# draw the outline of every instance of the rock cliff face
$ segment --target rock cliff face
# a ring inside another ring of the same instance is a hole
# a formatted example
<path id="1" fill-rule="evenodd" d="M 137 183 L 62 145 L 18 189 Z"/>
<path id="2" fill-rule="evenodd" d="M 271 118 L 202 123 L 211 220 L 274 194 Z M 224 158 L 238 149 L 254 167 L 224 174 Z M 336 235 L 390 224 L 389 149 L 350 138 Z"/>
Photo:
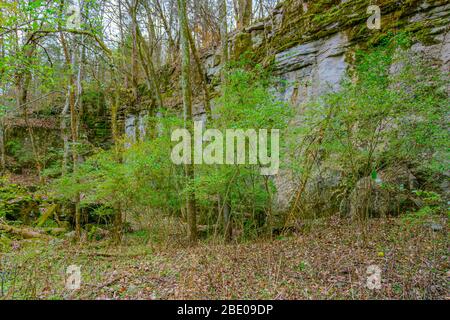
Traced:
<path id="1" fill-rule="evenodd" d="M 377 42 L 390 32 L 406 31 L 411 33 L 415 42 L 411 50 L 425 55 L 434 61 L 446 74 L 450 69 L 450 4 L 446 1 L 431 0 L 425 1 L 407 0 L 403 1 L 383 0 L 377 1 L 382 13 L 381 30 L 368 30 L 367 23 L 369 16 L 366 9 L 374 2 L 366 0 L 317 0 L 313 1 L 287 0 L 276 8 L 269 17 L 237 33 L 233 33 L 230 40 L 232 56 L 237 57 L 244 52 L 249 52 L 264 65 L 273 67 L 275 75 L 288 84 L 276 92 L 279 98 L 299 108 L 310 99 L 331 90 L 338 90 L 341 81 L 353 62 L 355 50 Z M 212 48 L 203 54 L 202 58 L 211 87 L 216 88 L 219 83 L 220 61 L 220 48 Z M 277 179 L 279 190 L 278 200 L 281 208 L 286 207 L 289 203 L 295 184 L 288 173 L 282 173 Z M 174 108 L 180 108 L 181 102 L 177 94 L 177 72 L 175 68 L 171 72 L 171 80 L 165 89 L 165 102 Z M 197 117 L 202 117 L 204 112 L 200 96 L 195 103 L 195 112 Z"/>
<path id="2" fill-rule="evenodd" d="M 353 61 L 353 55 L 356 49 L 365 47 L 380 40 L 384 36 L 390 32 L 409 31 L 417 42 L 411 50 L 426 54 L 442 67 L 443 72 L 448 72 L 450 65 L 450 47 L 449 33 L 450 5 L 445 1 L 379 1 L 382 14 L 381 30 L 368 30 L 367 25 L 368 15 L 367 9 L 371 2 L 362 0 L 334 1 L 310 1 L 292 0 L 280 5 L 269 18 L 248 28 L 244 32 L 232 35 L 232 50 L 235 56 L 246 50 L 251 51 L 265 64 L 272 63 L 276 74 L 291 84 L 280 94 L 280 98 L 298 105 L 310 98 L 331 90 L 338 89 L 343 76 Z M 210 77 L 216 76 L 220 68 L 214 61 L 221 61 L 217 58 L 219 51 L 206 57 L 206 66 Z"/>
<path id="3" fill-rule="evenodd" d="M 379 41 L 389 33 L 405 31 L 410 33 L 416 42 L 412 50 L 426 54 L 442 67 L 443 72 L 448 72 L 450 65 L 450 5 L 448 1 L 436 0 L 406 0 L 402 1 L 390 0 L 378 1 L 382 13 L 381 30 L 369 30 L 367 26 L 369 15 L 366 10 L 374 1 L 364 0 L 320 0 L 316 1 L 296 0 L 286 0 L 275 9 L 269 17 L 239 32 L 233 32 L 230 36 L 230 49 L 232 57 L 237 58 L 245 52 L 250 52 L 254 58 L 266 66 L 271 66 L 278 77 L 288 83 L 279 94 L 280 99 L 299 105 L 314 96 L 339 88 L 339 84 L 348 69 L 353 63 L 355 50 L 364 48 Z M 165 106 L 178 109 L 181 105 L 179 85 L 179 67 L 167 65 L 161 73 L 168 81 L 161 83 Z M 220 83 L 220 48 L 215 47 L 201 52 L 201 57 L 208 80 L 212 89 L 216 89 Z M 204 113 L 201 94 L 195 100 L 195 113 L 199 117 Z"/>

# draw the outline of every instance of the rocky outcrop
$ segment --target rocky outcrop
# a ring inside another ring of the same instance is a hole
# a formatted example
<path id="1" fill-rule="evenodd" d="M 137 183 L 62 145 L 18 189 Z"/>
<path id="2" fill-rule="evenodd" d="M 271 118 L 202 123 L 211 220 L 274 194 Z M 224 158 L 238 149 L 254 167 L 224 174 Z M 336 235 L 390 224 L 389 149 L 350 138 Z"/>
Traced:
<path id="1" fill-rule="evenodd" d="M 328 91 L 338 89 L 341 81 L 348 67 L 346 60 L 346 54 L 349 49 L 349 42 L 345 33 L 340 32 L 327 38 L 318 40 L 293 47 L 276 55 L 275 58 L 275 72 L 282 79 L 289 84 L 284 91 L 280 93 L 282 99 L 296 105 L 306 101 L 311 97 L 318 96 Z"/>
<path id="2" fill-rule="evenodd" d="M 240 31 L 231 33 L 229 38 L 231 56 L 236 59 L 245 52 L 250 52 L 253 59 L 274 70 L 275 74 L 288 83 L 279 93 L 281 99 L 298 105 L 310 98 L 331 90 L 337 89 L 347 69 L 353 63 L 356 50 L 378 42 L 391 32 L 407 31 L 411 33 L 417 42 L 413 49 L 431 55 L 442 67 L 448 70 L 450 61 L 450 27 L 450 4 L 441 0 L 414 0 L 405 2 L 393 0 L 387 0 L 380 3 L 382 15 L 381 30 L 369 30 L 366 23 L 369 16 L 366 9 L 373 3 L 368 0 L 339 0 L 325 1 L 285 0 L 266 18 Z M 170 78 L 161 84 L 165 106 L 172 108 L 181 108 L 181 99 L 179 92 L 179 69 L 176 65 L 163 67 L 161 78 Z M 201 58 L 212 92 L 220 85 L 221 50 L 218 46 L 201 51 Z M 200 87 L 199 93 L 195 100 L 195 114 L 200 115 L 204 113 Z"/>
<path id="3" fill-rule="evenodd" d="M 367 9 L 373 2 L 368 0 L 342 0 L 322 1 L 286 0 L 276 8 L 269 17 L 241 31 L 230 35 L 230 51 L 235 58 L 247 51 L 251 52 L 253 57 L 265 66 L 273 68 L 275 74 L 285 85 L 276 88 L 278 98 L 300 108 L 309 100 L 331 90 L 338 90 L 342 79 L 354 61 L 354 54 L 356 50 L 376 43 L 390 32 L 408 31 L 416 42 L 410 50 L 424 55 L 431 59 L 447 74 L 450 68 L 450 5 L 448 1 L 432 0 L 422 0 L 400 1 L 392 0 L 380 1 L 382 15 L 381 30 L 369 30 L 366 23 L 369 16 Z M 370 206 L 370 211 L 375 215 L 383 215 L 392 212 L 403 199 L 389 198 L 383 190 L 367 177 L 359 182 L 345 211 L 354 213 L 360 211 L 358 197 L 364 198 L 367 190 L 374 193 L 375 197 Z M 319 203 L 327 204 L 328 196 L 339 182 L 339 173 L 324 178 L 319 173 L 315 173 L 307 189 L 319 196 Z M 278 189 L 278 208 L 287 209 L 297 186 L 296 180 L 290 172 L 282 172 L 275 178 Z M 202 59 L 212 91 L 219 86 L 220 79 L 220 48 L 212 48 L 204 52 Z M 165 90 L 166 103 L 171 107 L 181 109 L 181 99 L 173 88 L 178 85 L 178 78 L 175 70 L 172 75 L 173 81 L 169 82 L 170 88 Z M 194 110 L 197 117 L 205 116 L 201 95 L 195 99 Z M 409 175 L 404 171 L 400 180 L 391 181 L 396 185 L 401 184 L 408 186 Z M 387 172 L 380 175 L 388 181 Z M 323 206 L 316 209 L 322 210 Z"/>

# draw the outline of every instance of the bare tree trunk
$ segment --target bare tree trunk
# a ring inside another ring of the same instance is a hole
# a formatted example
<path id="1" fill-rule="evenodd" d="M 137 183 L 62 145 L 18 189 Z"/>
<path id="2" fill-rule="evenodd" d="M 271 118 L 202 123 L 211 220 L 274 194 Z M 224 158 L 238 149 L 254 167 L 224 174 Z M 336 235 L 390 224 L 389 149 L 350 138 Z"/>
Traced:
<path id="1" fill-rule="evenodd" d="M 263 0 L 259 0 L 258 5 L 259 3 L 259 17 L 261 20 L 264 16 L 264 2 Z"/>
<path id="2" fill-rule="evenodd" d="M 2 110 L 0 110 L 0 174 L 4 174 L 6 170 L 6 159 L 5 140 L 5 133 L 4 114 L 2 114 Z M 0 36 L 0 59 L 4 59 L 5 55 L 4 40 L 3 36 Z M 0 14 L 2 13 L 2 9 L 0 9 Z M 1 88 L 2 91 L 5 88 Z"/>
<path id="3" fill-rule="evenodd" d="M 228 62 L 228 50 L 229 52 L 228 43 L 228 32 L 227 11 L 227 1 L 225 0 L 220 0 L 220 28 L 221 48 L 222 50 L 221 61 L 223 69 L 225 67 L 227 62 Z M 222 70 L 222 82 L 224 79 L 224 70 Z"/>
<path id="4" fill-rule="evenodd" d="M 227 8 L 227 0 L 220 0 L 219 6 L 220 26 L 221 54 L 221 62 L 222 66 L 221 75 L 222 84 L 224 84 L 226 80 L 225 77 L 225 69 L 229 59 L 228 34 Z M 223 220 L 225 241 L 229 242 L 232 238 L 232 234 L 233 230 L 231 220 L 231 211 L 232 209 L 227 195 L 223 200 Z"/>
<path id="5" fill-rule="evenodd" d="M 212 115 L 210 103 L 210 94 L 208 86 L 207 77 L 205 72 L 197 50 L 195 44 L 194 40 L 192 37 L 191 33 L 189 32 L 188 37 L 189 35 L 189 41 L 191 50 L 195 60 L 198 74 L 202 83 L 203 95 L 204 105 L 204 109 L 207 115 L 208 119 L 212 119 Z"/>
<path id="6" fill-rule="evenodd" d="M 238 29 L 242 29 L 250 25 L 252 20 L 253 10 L 253 1 L 251 0 L 237 0 L 237 4 L 235 0 L 235 5 L 237 5 L 238 6 L 237 11 L 238 12 L 237 27 Z"/>
<path id="7" fill-rule="evenodd" d="M 32 76 L 29 70 L 25 69 L 26 70 L 20 71 L 16 74 L 16 104 L 18 110 L 22 110 L 24 119 L 28 132 L 33 154 L 35 159 L 35 164 L 40 177 L 42 168 L 39 155 L 36 147 L 33 129 L 29 121 L 28 112 L 28 94 L 29 86 L 32 80 Z M 28 45 L 22 49 L 25 51 L 23 53 L 25 61 L 30 61 L 33 56 L 35 52 L 36 47 L 36 43 L 33 39 L 33 35 L 26 37 Z M 16 30 L 16 53 L 21 51 L 19 43 L 19 36 Z"/>
<path id="8" fill-rule="evenodd" d="M 114 95 L 111 107 L 112 132 L 114 143 L 114 150 L 117 163 L 123 163 L 122 154 L 120 145 L 118 121 L 118 112 L 120 104 L 120 88 L 117 79 L 115 75 L 113 75 L 114 81 Z M 122 240 L 123 234 L 123 218 L 122 205 L 119 199 L 114 205 L 115 212 L 114 227 L 114 240 L 116 244 L 120 244 Z"/>
<path id="9" fill-rule="evenodd" d="M 143 66 L 144 71 L 146 74 L 147 81 L 151 87 L 154 92 L 157 102 L 159 108 L 163 108 L 163 100 L 159 84 L 156 82 L 157 77 L 152 57 L 148 55 L 149 49 L 147 44 L 143 38 L 139 28 L 137 25 L 136 31 L 138 39 L 138 46 L 140 59 Z"/>
<path id="10" fill-rule="evenodd" d="M 178 4 L 181 38 L 182 73 L 181 78 L 183 101 L 184 109 L 185 127 L 192 133 L 193 128 L 192 105 L 192 96 L 190 74 L 190 59 L 189 30 L 187 15 L 186 0 L 177 0 Z M 189 241 L 194 244 L 198 239 L 197 228 L 197 218 L 196 213 L 195 192 L 189 192 L 187 196 L 187 202 L 186 204 L 189 229 Z M 190 184 L 193 180 L 195 175 L 194 167 L 191 163 L 185 166 L 186 176 L 186 182 Z"/>
<path id="11" fill-rule="evenodd" d="M 152 16 L 152 13 L 148 4 L 145 0 L 143 4 L 145 8 L 147 16 L 147 23 L 146 27 L 149 35 L 149 51 L 148 53 L 149 57 L 152 57 L 152 61 L 155 67 L 158 68 L 161 66 L 161 46 L 158 42 L 155 26 L 154 20 Z"/>
<path id="12" fill-rule="evenodd" d="M 233 228 L 231 218 L 231 208 L 229 200 L 226 198 L 224 198 L 223 209 L 223 213 L 224 233 L 225 241 L 227 242 L 231 241 L 233 233 Z"/>
<path id="13" fill-rule="evenodd" d="M 0 174 L 3 174 L 6 170 L 6 156 L 5 143 L 5 139 L 4 120 L 2 116 L 0 114 Z"/>
<path id="14" fill-rule="evenodd" d="M 129 10 L 130 10 L 131 22 L 132 44 L 132 55 L 131 59 L 132 77 L 133 91 L 135 102 L 138 97 L 138 72 L 139 68 L 138 63 L 138 46 L 137 31 L 138 25 L 137 18 L 137 14 L 138 0 L 132 0 Z"/>
<path id="15" fill-rule="evenodd" d="M 124 24 L 123 21 L 122 3 L 120 0 L 118 1 L 119 19 L 120 40 L 120 49 L 121 53 L 120 60 L 120 64 L 121 68 L 125 69 L 126 63 L 125 41 L 125 37 L 123 27 Z M 129 87 L 129 80 L 127 75 L 125 75 L 124 78 L 124 87 L 127 88 Z"/>
<path id="16" fill-rule="evenodd" d="M 169 54 L 168 61 L 167 61 L 170 65 L 175 59 L 175 58 L 177 51 L 177 44 L 172 35 L 172 32 L 170 27 L 172 24 L 171 22 L 172 18 L 168 21 L 163 11 L 163 9 L 161 5 L 160 0 L 155 0 L 155 5 L 156 9 L 159 13 L 159 17 L 165 30 L 168 37 L 169 46 L 168 51 L 168 56 Z"/>
<path id="17" fill-rule="evenodd" d="M 85 62 L 84 60 L 85 58 L 85 35 L 81 35 L 79 40 L 80 46 L 79 45 L 78 59 L 77 68 L 78 68 L 77 72 L 76 83 L 76 101 L 75 99 L 76 110 L 78 110 L 78 118 L 81 118 L 83 115 L 83 101 L 82 97 L 83 91 L 83 81 L 84 71 L 83 66 Z M 77 121 L 77 137 L 80 130 L 80 121 Z"/>
<path id="18" fill-rule="evenodd" d="M 75 56 L 77 51 L 73 48 L 71 55 L 65 36 L 63 32 L 60 32 L 60 38 L 63 49 L 66 65 L 69 67 L 70 73 L 67 78 L 68 94 L 68 100 L 70 115 L 71 138 L 72 146 L 72 163 L 73 173 L 77 174 L 78 156 L 77 148 L 78 134 L 78 117 L 76 107 L 76 103 L 75 78 L 72 69 L 76 62 Z M 80 198 L 80 194 L 76 194 L 74 198 L 75 208 L 75 230 L 78 240 L 82 239 L 81 238 L 81 219 Z M 61 2 L 61 13 L 62 11 L 63 2 Z"/>
<path id="19" fill-rule="evenodd" d="M 66 97 L 66 101 L 63 109 L 60 116 L 60 123 L 61 137 L 63 141 L 63 149 L 62 172 L 63 177 L 67 172 L 69 161 L 70 150 L 69 143 L 69 133 L 67 124 L 68 122 L 68 116 L 70 105 L 70 88 L 68 88 Z"/>

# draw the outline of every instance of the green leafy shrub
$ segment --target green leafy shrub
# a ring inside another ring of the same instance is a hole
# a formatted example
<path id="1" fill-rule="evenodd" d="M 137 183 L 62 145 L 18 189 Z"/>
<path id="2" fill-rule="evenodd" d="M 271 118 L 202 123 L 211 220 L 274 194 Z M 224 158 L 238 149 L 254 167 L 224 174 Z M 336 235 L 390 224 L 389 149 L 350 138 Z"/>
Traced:
<path id="1" fill-rule="evenodd" d="M 306 105 L 300 121 L 301 126 L 291 131 L 291 147 L 292 169 L 303 177 L 311 175 L 316 172 L 338 172 L 341 179 L 337 192 L 341 194 L 337 199 L 347 196 L 360 180 L 384 169 L 400 164 L 421 172 L 421 180 L 433 180 L 447 170 L 449 157 L 448 148 L 449 135 L 448 126 L 448 81 L 431 62 L 408 51 L 409 43 L 407 36 L 400 34 L 368 52 L 357 52 L 357 65 L 343 82 L 341 90 L 324 95 Z M 304 183 L 309 181 L 304 177 Z"/>
<path id="2" fill-rule="evenodd" d="M 18 185 L 8 183 L 5 178 L 0 181 L 0 218 L 3 217 L 11 219 L 16 219 L 18 220 L 24 218 L 20 215 L 24 212 L 24 210 L 28 208 L 32 209 L 37 207 L 37 203 L 33 196 L 24 188 Z"/>
<path id="3" fill-rule="evenodd" d="M 130 220 L 134 220 L 136 225 L 144 226 L 156 233 L 154 226 L 158 225 L 163 230 L 169 230 L 167 222 L 178 226 L 174 218 L 180 222 L 185 221 L 185 196 L 191 189 L 195 192 L 197 203 L 199 225 L 206 226 L 207 235 L 211 236 L 223 229 L 220 218 L 223 207 L 219 207 L 220 201 L 229 203 L 233 222 L 236 228 L 241 230 L 241 237 L 246 238 L 258 234 L 268 223 L 266 218 L 272 208 L 271 198 L 275 191 L 272 180 L 260 175 L 260 165 L 196 165 L 194 183 L 185 184 L 184 168 L 173 164 L 171 158 L 172 147 L 176 144 L 170 140 L 173 130 L 184 127 L 182 119 L 169 113 L 164 113 L 163 117 L 147 118 L 150 129 L 156 122 L 158 134 L 150 139 L 134 143 L 127 149 L 100 151 L 78 167 L 76 172 L 67 175 L 55 181 L 51 188 L 57 197 L 70 201 L 78 194 L 82 195 L 81 205 L 86 208 L 93 205 L 110 208 L 114 208 L 114 215 L 120 207 Z M 248 62 L 242 62 L 228 69 L 225 83 L 222 88 L 222 96 L 215 101 L 217 116 L 207 123 L 206 128 L 223 129 L 286 129 L 291 112 L 287 105 L 276 100 L 270 90 L 274 82 L 261 66 L 248 66 Z M 184 232 L 183 223 L 179 223 L 182 232 Z M 125 139 L 117 145 L 125 145 Z M 165 237 L 152 237 L 152 239 L 160 239 Z"/>

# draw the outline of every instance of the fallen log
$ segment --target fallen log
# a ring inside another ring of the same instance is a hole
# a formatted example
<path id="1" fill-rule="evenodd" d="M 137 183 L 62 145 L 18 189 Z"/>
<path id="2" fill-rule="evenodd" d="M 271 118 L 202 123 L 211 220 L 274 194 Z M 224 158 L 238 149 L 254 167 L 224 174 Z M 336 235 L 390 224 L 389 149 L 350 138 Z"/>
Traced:
<path id="1" fill-rule="evenodd" d="M 38 227 L 42 227 L 47 220 L 48 220 L 50 216 L 55 214 L 58 208 L 58 206 L 57 204 L 53 204 L 45 210 L 45 211 L 42 215 L 38 220 L 36 226 Z"/>
<path id="2" fill-rule="evenodd" d="M 38 232 L 34 230 L 23 228 L 19 228 L 0 223 L 0 230 L 2 230 L 8 233 L 19 236 L 23 237 L 25 239 L 52 239 L 48 235 Z"/>
<path id="3" fill-rule="evenodd" d="M 62 236 L 66 233 L 67 233 L 67 229 L 65 228 L 45 228 L 42 230 L 46 233 L 45 234 L 57 237 Z"/>

